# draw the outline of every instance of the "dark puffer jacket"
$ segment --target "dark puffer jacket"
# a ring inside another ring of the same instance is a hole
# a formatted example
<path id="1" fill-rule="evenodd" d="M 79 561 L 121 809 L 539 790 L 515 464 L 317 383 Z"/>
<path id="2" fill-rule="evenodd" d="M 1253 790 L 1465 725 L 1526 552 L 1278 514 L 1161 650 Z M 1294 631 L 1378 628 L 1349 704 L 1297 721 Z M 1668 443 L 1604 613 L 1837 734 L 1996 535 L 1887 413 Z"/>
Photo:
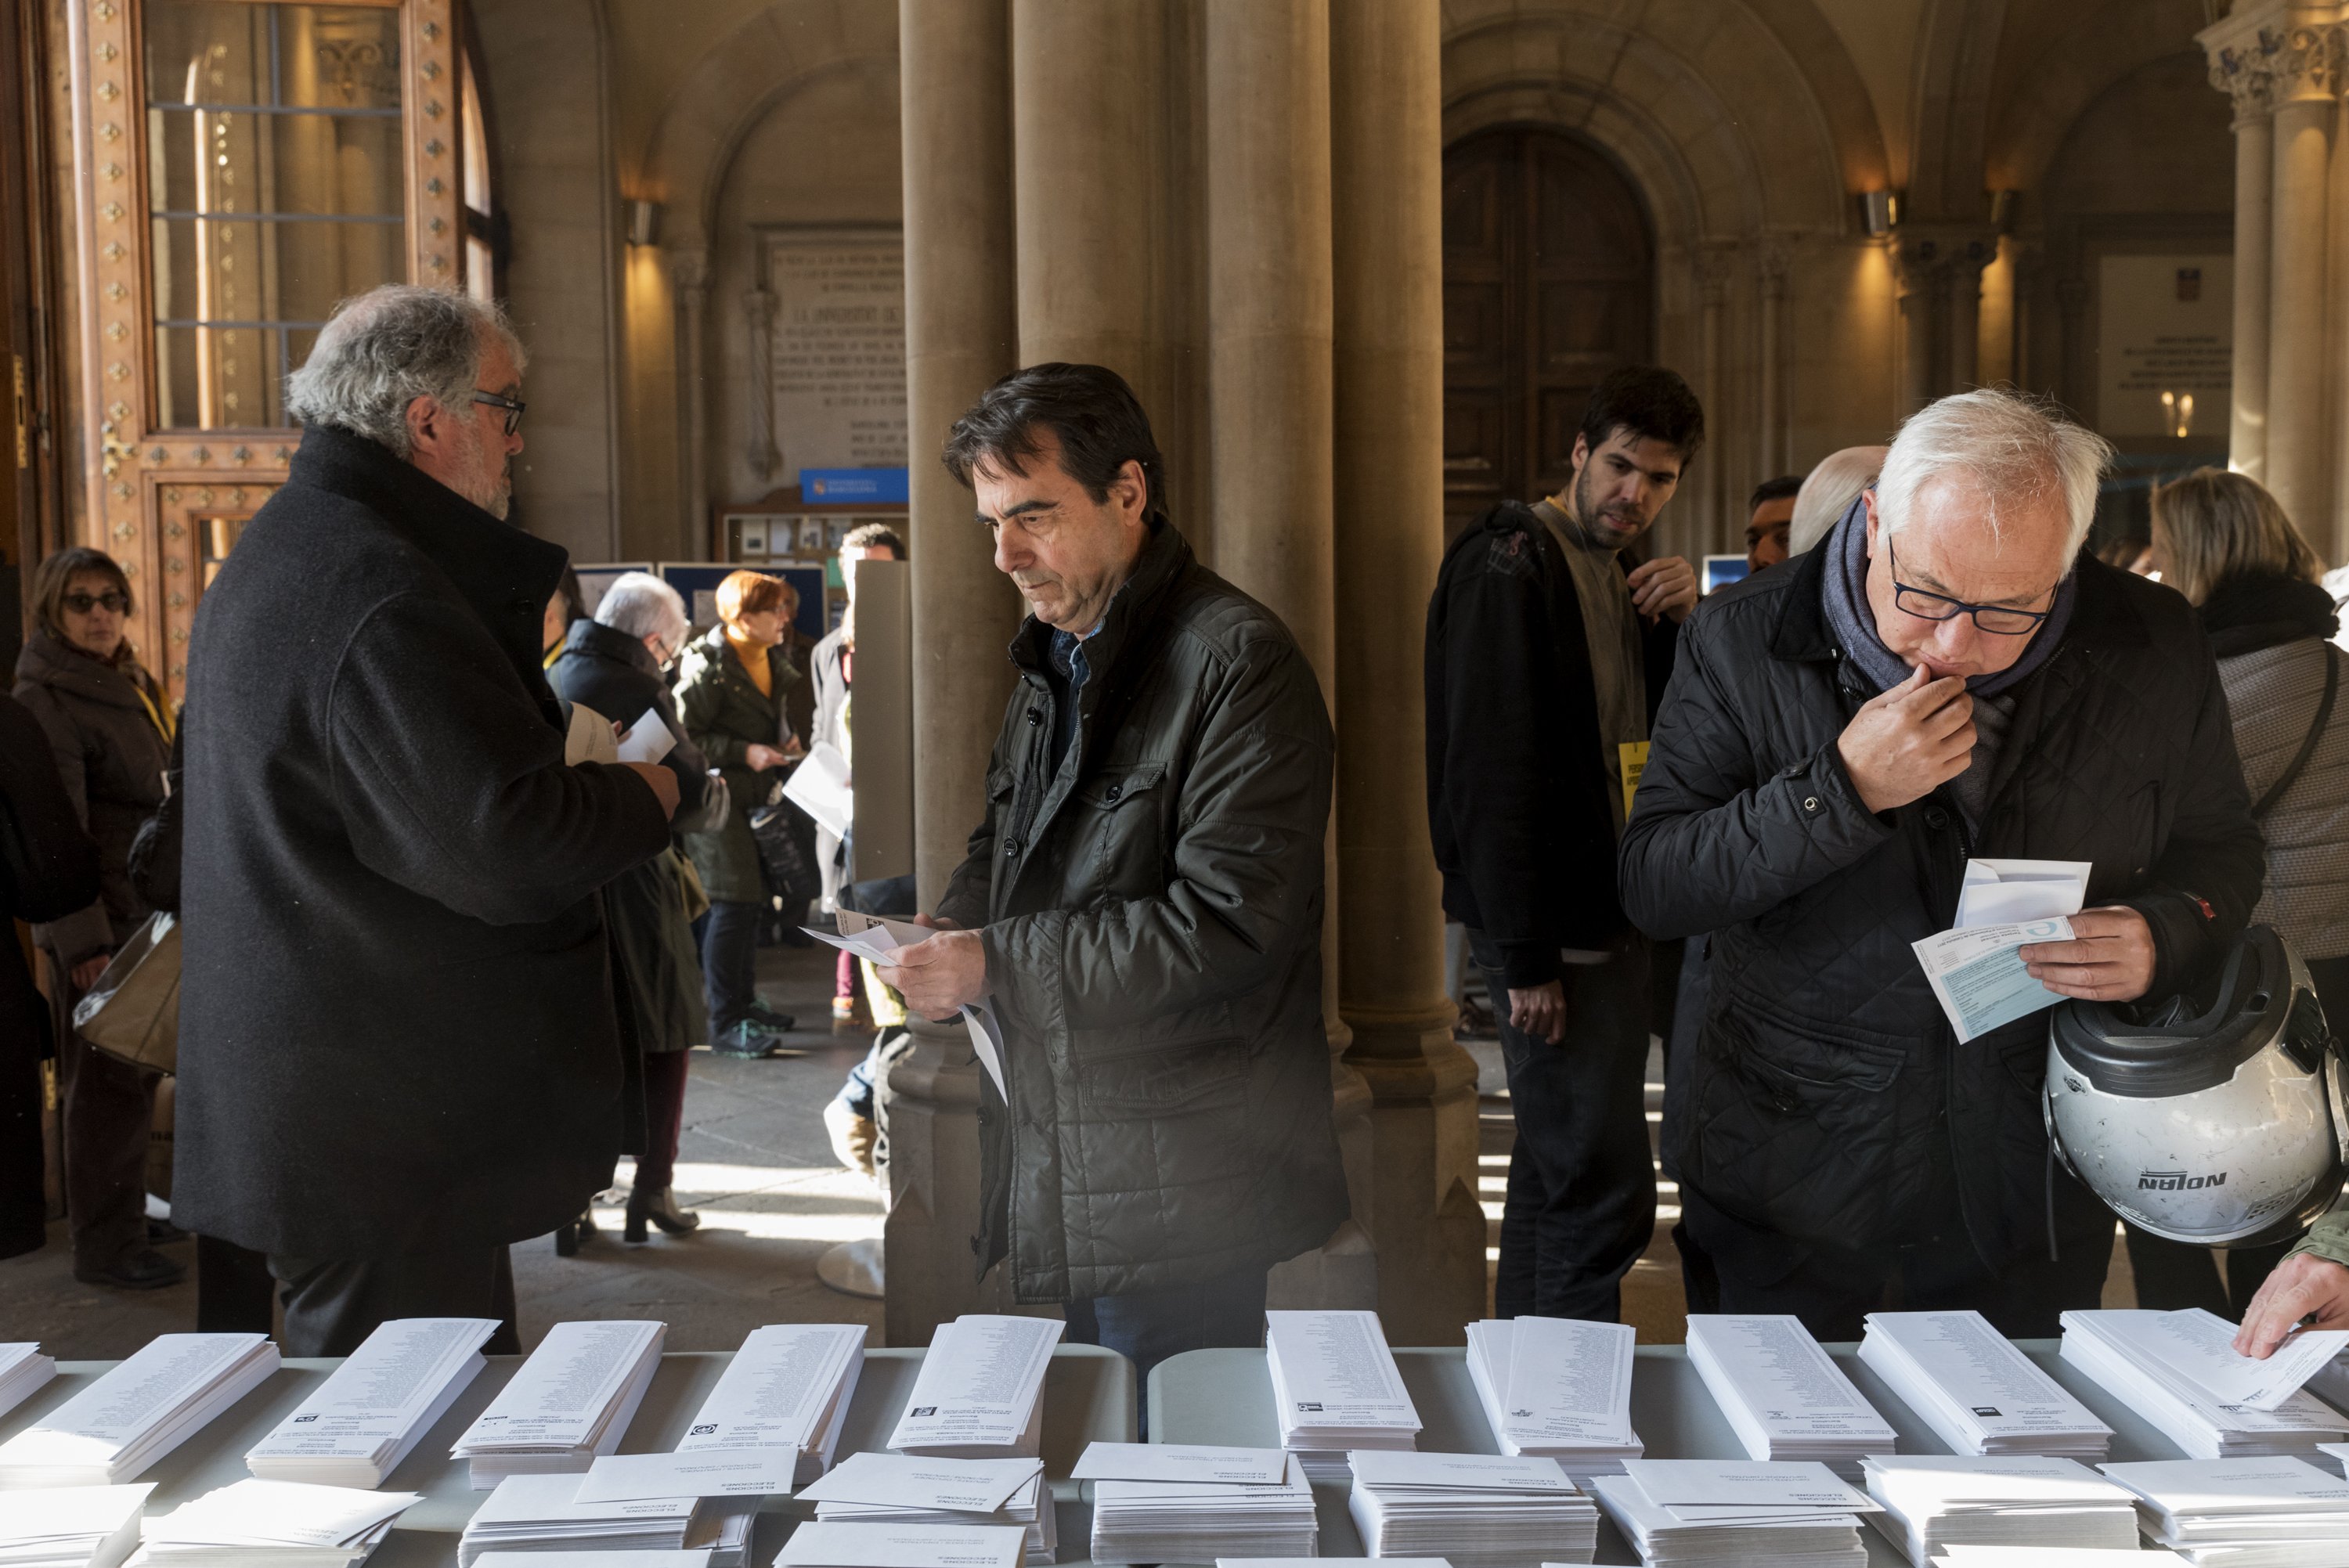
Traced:
<path id="1" fill-rule="evenodd" d="M 768 649 L 771 689 L 762 695 L 727 641 L 722 622 L 688 644 L 682 655 L 676 698 L 685 734 L 721 774 L 730 789 L 733 812 L 718 831 L 683 835 L 683 842 L 711 900 L 758 903 L 767 896 L 758 850 L 749 825 L 750 814 L 762 807 L 783 775 L 780 770 L 752 771 L 746 761 L 748 747 L 757 743 L 782 749 L 788 731 L 786 710 L 790 687 L 802 678 L 781 648 Z"/>
<path id="2" fill-rule="evenodd" d="M 1282 1260 L 1321 1243 L 1350 1212 L 1334 1132 L 1328 1045 L 1320 1007 L 1323 848 L 1332 789 L 1333 739 L 1316 675 L 1278 617 L 1197 564 L 1179 532 L 1162 523 L 1091 641 L 1075 738 L 1057 773 L 1050 767 L 1053 696 L 1044 673 L 1050 632 L 1030 618 L 1011 647 L 1020 675 L 989 765 L 988 810 L 938 913 L 984 934 L 991 993 L 1005 1033 L 1010 1107 L 984 1091 L 981 1269 L 1009 1253 L 1018 1299 L 1047 1302 L 1174 1286 Z"/>
<path id="3" fill-rule="evenodd" d="M 1713 932 L 1711 994 L 1686 1086 L 1667 1106 L 1664 1132 L 1697 1222 L 1706 1208 L 1782 1240 L 1858 1249 L 1907 1237 L 1956 1200 L 1975 1248 L 1993 1269 L 2045 1243 L 2050 1219 L 2068 1237 L 2110 1222 L 2086 1191 L 2050 1166 L 2039 1105 L 2047 1022 L 2043 1012 L 1959 1047 L 1909 946 L 1950 925 L 1969 854 L 2092 860 L 2088 904 L 2127 903 L 2147 916 L 2159 954 L 2155 995 L 2174 989 L 2223 951 L 2260 896 L 2261 859 L 2213 655 L 2185 600 L 2173 592 L 2082 557 L 2076 607 L 2060 648 L 2021 686 L 1978 836 L 1943 789 L 1879 816 L 1861 805 L 1837 751 L 1837 738 L 1869 692 L 1835 645 L 1821 611 L 1822 550 L 1709 600 L 1688 624 L 1620 854 L 1621 895 L 1633 922 L 1659 938 Z"/>

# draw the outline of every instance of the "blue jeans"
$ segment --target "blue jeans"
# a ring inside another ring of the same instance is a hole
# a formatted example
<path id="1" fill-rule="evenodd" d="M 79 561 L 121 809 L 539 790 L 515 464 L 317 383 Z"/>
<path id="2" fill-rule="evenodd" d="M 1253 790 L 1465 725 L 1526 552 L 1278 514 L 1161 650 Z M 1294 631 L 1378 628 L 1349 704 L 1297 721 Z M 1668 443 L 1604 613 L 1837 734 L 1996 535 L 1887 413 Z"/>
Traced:
<path id="1" fill-rule="evenodd" d="M 699 933 L 707 1007 L 713 1042 L 746 1017 L 756 996 L 755 980 L 756 945 L 761 906 L 753 902 L 713 901 L 701 924 Z"/>
<path id="2" fill-rule="evenodd" d="M 1191 1350 L 1217 1347 L 1254 1348 L 1263 1342 L 1268 1270 L 1239 1270 L 1193 1284 L 1068 1301 L 1064 1307 L 1068 1341 L 1111 1348 L 1134 1363 L 1140 1389 L 1140 1430 L 1145 1438 L 1148 1430 L 1147 1380 L 1150 1370 L 1167 1357 Z"/>

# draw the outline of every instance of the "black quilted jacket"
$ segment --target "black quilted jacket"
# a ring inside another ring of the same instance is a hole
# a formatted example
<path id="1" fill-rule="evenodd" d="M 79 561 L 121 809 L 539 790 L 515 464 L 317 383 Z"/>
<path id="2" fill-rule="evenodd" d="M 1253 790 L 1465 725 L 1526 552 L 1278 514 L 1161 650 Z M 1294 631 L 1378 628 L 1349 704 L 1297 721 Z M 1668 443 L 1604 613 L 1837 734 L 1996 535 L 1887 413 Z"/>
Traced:
<path id="1" fill-rule="evenodd" d="M 1837 738 L 1869 692 L 1837 649 L 1820 607 L 1824 552 L 1815 552 L 1709 600 L 1688 624 L 1619 856 L 1622 901 L 1633 922 L 1659 939 L 1713 931 L 1711 993 L 1692 1062 L 1677 1064 L 1662 1135 L 1696 1214 L 1704 1207 L 1790 1241 L 1855 1248 L 1913 1238 L 1955 1198 L 1975 1248 L 1992 1268 L 2095 1222 L 2095 1199 L 2050 1165 L 2039 1105 L 2047 1016 L 2039 1014 L 1959 1047 L 1909 945 L 1951 924 L 1968 854 L 2093 860 L 2089 904 L 2128 903 L 2147 915 L 2159 952 L 2157 995 L 2174 989 L 2224 951 L 2260 894 L 2262 861 L 2212 653 L 2182 596 L 2082 557 L 2077 606 L 2059 651 L 2021 686 L 1978 838 L 1944 789 L 1880 816 L 1860 804 L 1836 750 Z"/>

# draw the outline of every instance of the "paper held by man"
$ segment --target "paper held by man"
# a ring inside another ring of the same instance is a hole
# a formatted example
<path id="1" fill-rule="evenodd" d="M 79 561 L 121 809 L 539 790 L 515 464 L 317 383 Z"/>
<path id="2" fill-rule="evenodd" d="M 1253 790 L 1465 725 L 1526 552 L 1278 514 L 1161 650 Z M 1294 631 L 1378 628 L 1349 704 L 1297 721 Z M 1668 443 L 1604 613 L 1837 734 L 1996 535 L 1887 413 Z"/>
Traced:
<path id="1" fill-rule="evenodd" d="M 2063 1000 L 2029 974 L 2018 952 L 2022 945 L 2072 939 L 2069 916 L 2079 913 L 2085 902 L 2091 862 L 1985 858 L 1967 861 L 1954 927 L 1912 944 L 1937 998 L 1962 1043 Z"/>
<path id="2" fill-rule="evenodd" d="M 837 911 L 838 934 L 803 926 L 804 933 L 853 954 L 882 965 L 893 964 L 895 951 L 937 934 L 932 928 L 843 909 Z M 960 1010 L 976 1054 L 1007 1104 L 1009 1094 L 1002 1065 L 1004 1048 L 1000 1026 L 990 1002 L 984 998 Z"/>

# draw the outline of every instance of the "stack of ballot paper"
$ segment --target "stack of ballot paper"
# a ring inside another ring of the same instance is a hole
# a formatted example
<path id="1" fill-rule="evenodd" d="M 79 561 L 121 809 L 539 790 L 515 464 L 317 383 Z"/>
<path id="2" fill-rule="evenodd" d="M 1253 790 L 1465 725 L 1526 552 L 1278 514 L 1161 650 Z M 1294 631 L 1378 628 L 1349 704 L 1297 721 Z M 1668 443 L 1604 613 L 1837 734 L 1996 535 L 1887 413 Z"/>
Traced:
<path id="1" fill-rule="evenodd" d="M 710 1568 L 711 1553 L 705 1550 L 601 1552 L 565 1551 L 533 1553 L 501 1551 L 483 1553 L 473 1560 L 473 1568 Z"/>
<path id="2" fill-rule="evenodd" d="M 2233 1326 L 2199 1308 L 2183 1311 L 2097 1310 L 2063 1313 L 2061 1356 L 2150 1423 L 2190 1457 L 2203 1459 L 2314 1452 L 2320 1443 L 2349 1438 L 2349 1421 L 2299 1388 L 2312 1371 L 2311 1353 L 2332 1354 L 2314 1330 L 2296 1335 L 2265 1362 L 2239 1356 L 2231 1348 Z"/>
<path id="3" fill-rule="evenodd" d="M 1345 1457 L 1350 1450 L 1412 1450 L 1422 1425 L 1374 1311 L 1268 1311 L 1268 1367 L 1284 1448 L 1299 1455 L 1309 1480 L 1342 1481 L 1350 1477 Z"/>
<path id="4" fill-rule="evenodd" d="M 1959 1454 L 2039 1454 L 2099 1460 L 2109 1451 L 2112 1431 L 1974 1311 L 1869 1313 L 1858 1357 Z"/>
<path id="5" fill-rule="evenodd" d="M 1622 1460 L 1641 1456 L 1644 1445 L 1630 1425 L 1630 1400 L 1635 1332 L 1630 1326 L 1521 1315 L 1515 1319 L 1475 1323 L 1467 1326 L 1467 1367 L 1494 1437 L 1505 1455 L 1552 1457 L 1577 1480 L 1599 1473 L 1620 1473 Z"/>
<path id="6" fill-rule="evenodd" d="M 281 1365 L 277 1346 L 260 1334 L 171 1334 L 159 1336 L 0 1447 L 0 1488 L 114 1484 L 133 1479 L 270 1377 Z"/>
<path id="7" fill-rule="evenodd" d="M 964 1315 L 936 1328 L 905 1408 L 886 1446 L 903 1453 L 957 1458 L 1034 1458 L 1040 1455 L 1043 1413 L 1042 1387 L 1052 1353 L 1066 1326 L 1061 1320 L 1017 1315 Z"/>
<path id="8" fill-rule="evenodd" d="M 1692 1315 L 1687 1319 L 1687 1354 L 1746 1450 L 1755 1460 L 1821 1461 L 1855 1479 L 1862 1456 L 1895 1452 L 1895 1435 L 1795 1315 Z"/>
<path id="9" fill-rule="evenodd" d="M 844 1523 L 816 1522 L 799 1525 L 774 1561 L 775 1568 L 1021 1568 L 1026 1532 L 1015 1526 Z"/>
<path id="10" fill-rule="evenodd" d="M 453 1447 L 451 1456 L 471 1460 L 471 1485 L 477 1490 L 492 1489 L 508 1476 L 585 1472 L 595 1456 L 615 1452 L 657 1367 L 667 1326 L 657 1322 L 617 1320 L 558 1324 Z"/>
<path id="11" fill-rule="evenodd" d="M 1566 1563 L 1591 1563 L 1596 1553 L 1597 1509 L 1551 1458 L 1357 1450 L 1349 1456 L 1354 1480 L 1348 1507 L 1363 1542 L 1371 1556 L 1383 1558 L 1440 1553 L 1458 1568 L 1522 1568 L 1545 1559 Z"/>
<path id="12" fill-rule="evenodd" d="M 897 1454 L 854 1454 L 797 1495 L 817 1504 L 815 1518 L 823 1522 L 1018 1525 L 1026 1532 L 1026 1561 L 1031 1564 L 1054 1563 L 1058 1543 L 1051 1494 L 1040 1459 L 955 1460 Z"/>
<path id="13" fill-rule="evenodd" d="M 118 1568 L 138 1545 L 141 1509 L 153 1489 L 152 1482 L 110 1486 L 66 1487 L 0 1493 L 0 1563 L 9 1568 Z"/>
<path id="14" fill-rule="evenodd" d="M 695 1416 L 678 1451 L 788 1448 L 798 1456 L 793 1485 L 805 1485 L 830 1469 L 863 1365 L 867 1330 L 859 1325 L 781 1325 L 761 1327 L 749 1335 Z"/>
<path id="15" fill-rule="evenodd" d="M 1864 1461 L 1867 1489 L 1887 1510 L 1874 1521 L 1920 1567 L 1952 1543 L 2135 1551 L 2137 1529 L 2134 1495 L 2066 1457 L 1995 1456 L 1871 1456 Z"/>
<path id="16" fill-rule="evenodd" d="M 386 1321 L 285 1421 L 245 1455 L 248 1470 L 257 1478 L 361 1488 L 378 1487 L 486 1365 L 479 1348 L 497 1329 L 494 1319 L 423 1318 Z"/>
<path id="17" fill-rule="evenodd" d="M 16 1406 L 56 1376 L 55 1358 L 41 1353 L 36 1343 L 0 1343 L 0 1414 Z"/>
<path id="18" fill-rule="evenodd" d="M 165 1515 L 144 1522 L 140 1549 L 128 1561 L 138 1568 L 357 1568 L 390 1532 L 393 1522 L 419 1495 L 248 1478 L 202 1495 Z"/>
<path id="19" fill-rule="evenodd" d="M 1952 1544 L 1933 1560 L 1936 1568 L 2156 1568 L 2186 1563 L 2189 1560 L 2165 1549 L 2128 1549 L 2125 1556 L 2109 1548 L 2043 1548 Z"/>
<path id="20" fill-rule="evenodd" d="M 747 1554 L 756 1499 L 678 1496 L 605 1501 L 579 1500 L 587 1478 L 576 1475 L 514 1475 L 502 1481 L 465 1526 L 459 1542 L 459 1568 L 474 1568 L 477 1558 L 497 1552 L 537 1556 L 547 1553 L 615 1553 L 708 1551 L 710 1568 L 740 1568 Z"/>
<path id="21" fill-rule="evenodd" d="M 1868 1552 L 1860 1536 L 1860 1515 L 1881 1511 L 1876 1501 L 1845 1484 L 1821 1463 L 1641 1460 L 1627 1461 L 1624 1475 L 1594 1480 L 1600 1506 L 1651 1568 L 1687 1563 L 1734 1563 L 1743 1568 L 1866 1568 Z"/>
<path id="22" fill-rule="evenodd" d="M 2137 1497 L 2141 1531 L 2147 1538 L 2205 1568 L 2339 1568 L 2349 1563 L 2349 1483 L 2298 1458 L 2273 1456 L 2265 1458 L 2109 1463 L 2099 1468 Z"/>
<path id="23" fill-rule="evenodd" d="M 1285 1450 L 1196 1445 L 1097 1443 L 1090 1444 L 1071 1474 L 1092 1486 L 1093 1508 L 1090 1556 L 1099 1563 L 1204 1563 L 1233 1553 L 1311 1558 L 1317 1550 L 1317 1525 L 1311 1488 L 1299 1457 Z"/>

